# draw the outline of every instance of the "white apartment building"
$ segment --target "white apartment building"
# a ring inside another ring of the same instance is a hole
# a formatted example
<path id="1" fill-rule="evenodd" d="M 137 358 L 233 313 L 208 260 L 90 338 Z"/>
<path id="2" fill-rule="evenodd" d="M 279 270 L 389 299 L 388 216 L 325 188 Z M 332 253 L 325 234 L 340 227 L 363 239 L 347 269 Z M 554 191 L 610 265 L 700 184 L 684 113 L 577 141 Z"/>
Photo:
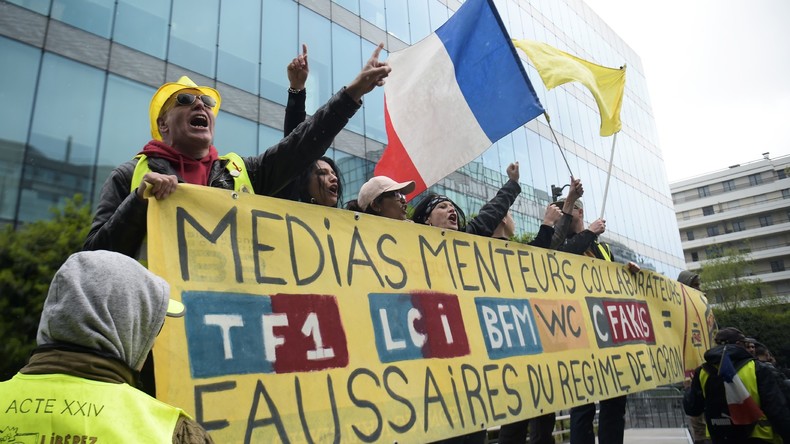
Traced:
<path id="1" fill-rule="evenodd" d="M 725 249 L 734 248 L 749 255 L 752 265 L 746 274 L 762 281 L 765 285 L 761 295 L 787 297 L 790 293 L 790 179 L 790 154 L 773 159 L 765 152 L 762 159 L 732 166 L 728 168 L 670 184 L 685 261 L 689 270 L 699 270 L 709 260 Z"/>

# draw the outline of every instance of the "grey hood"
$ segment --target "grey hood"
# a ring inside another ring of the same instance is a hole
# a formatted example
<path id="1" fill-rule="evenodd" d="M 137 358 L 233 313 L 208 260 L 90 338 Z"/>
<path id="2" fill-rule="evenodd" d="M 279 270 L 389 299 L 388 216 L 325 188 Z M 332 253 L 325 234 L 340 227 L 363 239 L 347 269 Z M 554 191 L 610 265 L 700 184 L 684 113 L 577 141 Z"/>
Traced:
<path id="1" fill-rule="evenodd" d="M 133 370 L 140 370 L 164 322 L 169 300 L 169 286 L 165 280 L 153 274 L 134 259 L 115 252 L 103 251 L 78 252 L 69 257 L 53 278 L 43 309 L 37 335 L 38 346 L 62 343 L 72 344 L 103 352 L 117 357 L 128 364 Z"/>

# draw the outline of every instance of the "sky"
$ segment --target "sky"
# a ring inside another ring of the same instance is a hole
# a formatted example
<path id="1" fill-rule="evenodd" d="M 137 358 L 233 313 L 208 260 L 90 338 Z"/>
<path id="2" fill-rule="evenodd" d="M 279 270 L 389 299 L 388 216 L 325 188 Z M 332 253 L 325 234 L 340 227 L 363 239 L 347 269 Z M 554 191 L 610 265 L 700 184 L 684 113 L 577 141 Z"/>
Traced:
<path id="1" fill-rule="evenodd" d="M 583 0 L 641 57 L 669 183 L 760 159 L 769 151 L 772 158 L 790 154 L 790 0 L 666 0 L 656 1 L 634 0 Z"/>

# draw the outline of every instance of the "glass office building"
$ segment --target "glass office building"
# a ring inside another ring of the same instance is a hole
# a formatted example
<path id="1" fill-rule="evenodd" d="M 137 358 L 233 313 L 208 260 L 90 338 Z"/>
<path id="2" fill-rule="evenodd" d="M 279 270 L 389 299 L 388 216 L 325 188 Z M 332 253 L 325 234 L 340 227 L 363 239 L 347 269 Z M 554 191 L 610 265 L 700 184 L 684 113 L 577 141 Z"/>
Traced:
<path id="1" fill-rule="evenodd" d="M 188 74 L 197 84 L 215 86 L 223 96 L 222 110 L 216 122 L 215 143 L 220 153 L 234 151 L 242 155 L 258 154 L 281 138 L 287 91 L 286 65 L 298 54 L 301 42 L 309 45 L 310 73 L 307 105 L 309 114 L 355 76 L 378 42 L 384 42 L 387 51 L 396 51 L 419 41 L 447 20 L 462 2 L 447 0 L 0 0 L 0 99 L 0 167 L 3 171 L 0 195 L 0 223 L 14 225 L 50 217 L 49 208 L 80 192 L 94 205 L 105 178 L 114 167 L 135 155 L 149 139 L 148 103 L 157 86 Z M 606 205 L 607 231 L 604 236 L 620 261 L 632 260 L 672 277 L 685 266 L 675 216 L 640 59 L 582 0 L 499 0 L 494 1 L 511 36 L 541 41 L 602 65 L 616 67 L 627 64 L 627 81 L 622 115 L 623 129 L 618 135 Z M 570 172 L 543 116 L 498 141 L 478 159 L 442 180 L 433 190 L 450 196 L 469 213 L 475 213 L 506 180 L 505 169 L 512 160 L 520 161 L 522 193 L 513 208 L 520 233 L 537 231 L 546 205 L 551 201 L 552 186 L 568 184 Z M 528 73 L 551 119 L 571 171 L 583 180 L 585 212 L 589 223 L 601 212 L 612 140 L 598 136 L 599 120 L 597 107 L 590 93 L 577 82 L 547 92 L 536 72 L 524 59 Z M 369 177 L 386 144 L 383 113 L 383 88 L 366 95 L 364 106 L 336 139 L 329 155 L 336 159 L 345 182 L 345 201 L 354 197 L 360 185 Z"/>

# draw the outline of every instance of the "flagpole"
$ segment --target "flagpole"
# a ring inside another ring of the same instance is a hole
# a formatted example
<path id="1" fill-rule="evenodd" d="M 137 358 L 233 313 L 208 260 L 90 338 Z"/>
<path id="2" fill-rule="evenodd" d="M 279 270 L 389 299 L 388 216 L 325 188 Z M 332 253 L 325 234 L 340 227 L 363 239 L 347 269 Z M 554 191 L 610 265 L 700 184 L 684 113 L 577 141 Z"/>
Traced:
<path id="1" fill-rule="evenodd" d="M 610 181 L 613 162 L 614 151 L 617 137 L 618 132 L 614 133 L 613 141 L 611 151 L 606 181 L 603 197 L 603 200 L 601 212 L 598 218 L 603 218 L 605 209 L 608 191 Z"/>
<path id="2" fill-rule="evenodd" d="M 567 167 L 571 177 L 574 176 L 572 172 L 566 157 L 557 137 L 556 134 L 551 125 L 549 115 L 544 110 L 544 115 L 547 121 L 548 125 L 560 152 Z"/>

